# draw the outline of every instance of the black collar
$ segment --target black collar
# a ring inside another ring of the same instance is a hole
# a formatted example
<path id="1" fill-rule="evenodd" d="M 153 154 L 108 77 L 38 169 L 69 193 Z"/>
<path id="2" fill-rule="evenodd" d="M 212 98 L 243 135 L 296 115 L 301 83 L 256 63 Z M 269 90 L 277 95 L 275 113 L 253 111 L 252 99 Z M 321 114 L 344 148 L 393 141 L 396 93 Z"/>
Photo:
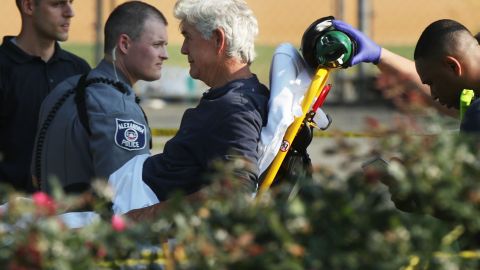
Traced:
<path id="1" fill-rule="evenodd" d="M 14 61 L 20 64 L 28 62 L 33 60 L 42 59 L 38 56 L 34 56 L 29 54 L 25 52 L 18 46 L 12 42 L 13 36 L 4 36 L 2 46 L 6 51 L 8 56 Z M 53 62 L 59 60 L 69 60 L 67 53 L 63 50 L 57 42 L 55 42 L 55 48 L 54 53 L 48 62 Z"/>
<path id="2" fill-rule="evenodd" d="M 212 88 L 207 91 L 207 92 L 203 93 L 203 98 L 206 99 L 215 99 L 224 95 L 231 90 L 240 87 L 245 84 L 257 84 L 259 83 L 258 79 L 254 73 L 253 76 L 247 79 L 239 79 L 228 82 L 227 84 L 218 88 Z"/>

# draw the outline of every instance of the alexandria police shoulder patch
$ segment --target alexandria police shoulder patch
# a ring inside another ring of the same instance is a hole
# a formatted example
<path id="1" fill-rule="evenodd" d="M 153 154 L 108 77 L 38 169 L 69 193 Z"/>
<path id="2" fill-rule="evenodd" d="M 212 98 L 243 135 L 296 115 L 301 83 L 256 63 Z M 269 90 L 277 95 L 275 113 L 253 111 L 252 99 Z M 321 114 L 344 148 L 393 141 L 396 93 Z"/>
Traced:
<path id="1" fill-rule="evenodd" d="M 145 125 L 138 123 L 133 120 L 125 120 L 116 118 L 116 123 L 115 142 L 118 146 L 122 148 L 130 151 L 135 150 L 140 150 L 145 148 L 146 142 L 147 133 Z"/>

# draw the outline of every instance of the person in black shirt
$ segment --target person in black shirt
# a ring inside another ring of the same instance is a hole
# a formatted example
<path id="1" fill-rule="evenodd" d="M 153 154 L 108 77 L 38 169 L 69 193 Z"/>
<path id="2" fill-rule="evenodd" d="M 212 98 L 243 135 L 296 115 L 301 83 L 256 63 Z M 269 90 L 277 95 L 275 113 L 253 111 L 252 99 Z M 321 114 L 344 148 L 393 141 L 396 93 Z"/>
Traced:
<path id="1" fill-rule="evenodd" d="M 362 32 L 347 23 L 340 20 L 334 20 L 333 24 L 335 28 L 348 34 L 358 45 L 356 53 L 348 65 L 355 65 L 359 63 L 374 63 L 382 73 L 394 76 L 408 82 L 423 95 L 433 97 L 430 104 L 440 112 L 453 117 L 458 117 L 459 98 L 462 89 L 472 89 L 478 92 L 480 85 L 479 78 L 480 70 L 478 66 L 480 32 L 474 36 L 466 27 L 459 22 L 448 19 L 441 19 L 430 24 L 425 28 L 416 45 L 414 60 L 411 60 L 392 52 L 385 48 L 381 47 Z M 474 110 L 478 110 L 478 104 L 476 103 L 470 106 L 460 127 L 461 131 L 478 133 L 480 129 L 480 118 Z M 408 89 L 413 88 L 409 85 Z"/>
<path id="2" fill-rule="evenodd" d="M 91 69 L 84 60 L 68 52 L 61 49 L 57 41 L 67 41 L 71 19 L 74 15 L 72 0 L 53 1 L 49 0 L 15 0 L 19 9 L 22 23 L 21 30 L 18 36 L 5 36 L 0 47 L 0 133 L 3 137 L 0 141 L 0 183 L 9 185 L 22 192 L 30 193 L 34 191 L 30 170 L 30 166 L 39 110 L 43 100 L 50 91 L 59 83 L 70 76 L 87 72 Z"/>
<path id="3" fill-rule="evenodd" d="M 430 89 L 432 98 L 444 106 L 450 108 L 460 109 L 460 96 L 464 89 L 472 89 L 476 98 L 480 93 L 480 67 L 479 63 L 480 55 L 480 43 L 465 26 L 456 21 L 448 19 L 441 19 L 430 24 L 422 33 L 415 48 L 414 57 L 416 70 L 423 84 L 427 85 Z M 461 120 L 460 131 L 464 133 L 473 134 L 477 136 L 480 131 L 480 104 L 478 100 L 473 100 Z"/>

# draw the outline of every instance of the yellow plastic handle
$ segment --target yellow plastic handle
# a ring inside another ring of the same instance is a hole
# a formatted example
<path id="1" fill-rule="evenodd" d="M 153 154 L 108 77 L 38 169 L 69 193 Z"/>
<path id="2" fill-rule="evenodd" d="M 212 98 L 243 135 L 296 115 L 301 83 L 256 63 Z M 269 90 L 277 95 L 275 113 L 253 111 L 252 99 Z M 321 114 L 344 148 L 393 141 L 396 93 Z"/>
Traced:
<path id="1" fill-rule="evenodd" d="M 329 70 L 325 68 L 319 68 L 316 72 L 302 102 L 302 116 L 295 118 L 293 123 L 289 127 L 286 132 L 284 136 L 282 144 L 279 151 L 272 162 L 262 183 L 260 187 L 258 192 L 257 197 L 259 196 L 270 187 L 273 182 L 276 175 L 286 155 L 306 116 L 311 106 L 317 97 L 321 94 L 327 81 L 329 74 Z"/>

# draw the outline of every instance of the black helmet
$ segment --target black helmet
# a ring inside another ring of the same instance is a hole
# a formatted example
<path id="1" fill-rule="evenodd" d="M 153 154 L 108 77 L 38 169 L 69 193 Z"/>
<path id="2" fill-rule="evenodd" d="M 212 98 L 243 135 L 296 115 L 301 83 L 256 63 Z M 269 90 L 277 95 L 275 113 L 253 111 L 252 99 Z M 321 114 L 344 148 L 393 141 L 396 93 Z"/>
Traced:
<path id="1" fill-rule="evenodd" d="M 345 33 L 335 29 L 332 25 L 333 16 L 329 16 L 318 19 L 311 24 L 303 34 L 301 44 L 301 50 L 303 57 L 307 63 L 313 70 L 320 66 L 328 68 L 346 67 L 355 52 L 355 42 Z"/>

